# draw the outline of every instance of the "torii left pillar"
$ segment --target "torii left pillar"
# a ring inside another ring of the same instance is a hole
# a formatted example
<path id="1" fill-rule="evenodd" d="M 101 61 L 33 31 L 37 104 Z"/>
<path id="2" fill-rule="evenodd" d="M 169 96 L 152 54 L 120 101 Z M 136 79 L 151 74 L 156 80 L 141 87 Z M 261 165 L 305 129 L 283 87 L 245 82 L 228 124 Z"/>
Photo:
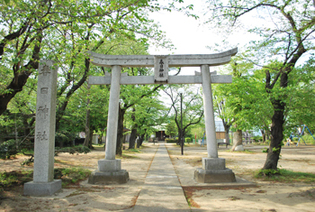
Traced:
<path id="1" fill-rule="evenodd" d="M 98 169 L 91 174 L 89 178 L 88 183 L 93 184 L 105 184 L 120 183 L 118 184 L 126 183 L 129 179 L 129 173 L 125 170 L 121 169 L 121 159 L 115 159 L 116 151 L 117 130 L 118 122 L 119 104 L 120 86 L 121 70 L 121 66 L 112 66 L 110 96 L 108 115 L 108 119 L 107 126 L 105 159 L 98 160 Z"/>

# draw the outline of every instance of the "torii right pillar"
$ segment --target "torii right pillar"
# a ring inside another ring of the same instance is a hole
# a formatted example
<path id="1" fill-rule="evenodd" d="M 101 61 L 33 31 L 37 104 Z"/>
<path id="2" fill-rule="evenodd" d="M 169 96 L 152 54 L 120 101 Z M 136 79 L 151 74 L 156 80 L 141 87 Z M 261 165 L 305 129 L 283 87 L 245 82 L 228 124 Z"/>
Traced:
<path id="1" fill-rule="evenodd" d="M 202 168 L 198 168 L 195 170 L 194 177 L 195 181 L 202 183 L 214 183 L 235 182 L 236 180 L 235 175 L 232 170 L 225 167 L 225 158 L 218 158 L 218 149 L 217 145 L 215 128 L 214 115 L 212 94 L 211 85 L 211 79 L 209 65 L 202 65 L 201 67 L 202 79 L 203 97 L 205 117 L 206 133 L 207 150 L 208 156 L 207 158 L 202 158 Z"/>

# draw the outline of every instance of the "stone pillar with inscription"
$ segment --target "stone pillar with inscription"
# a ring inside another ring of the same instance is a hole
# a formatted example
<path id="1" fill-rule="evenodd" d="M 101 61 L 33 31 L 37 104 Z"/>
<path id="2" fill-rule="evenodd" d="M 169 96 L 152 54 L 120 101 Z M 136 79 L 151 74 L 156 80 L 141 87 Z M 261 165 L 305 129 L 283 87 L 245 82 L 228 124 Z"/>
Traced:
<path id="1" fill-rule="evenodd" d="M 212 98 L 211 81 L 211 76 L 210 72 L 209 65 L 202 65 L 201 68 L 202 80 L 203 96 L 206 131 L 206 138 L 208 158 L 202 158 L 202 168 L 197 168 L 194 174 L 194 178 L 197 182 L 204 183 L 213 183 L 234 182 L 236 181 L 235 176 L 231 169 L 225 167 L 225 158 L 218 158 L 218 153 L 216 135 L 214 117 L 213 102 Z"/>
<path id="2" fill-rule="evenodd" d="M 40 61 L 38 79 L 36 113 L 35 138 L 34 155 L 34 166 L 33 181 L 24 184 L 24 195 L 38 196 L 49 195 L 53 194 L 61 189 L 61 180 L 54 180 L 54 161 L 55 139 L 56 102 L 57 82 L 57 69 L 53 67 L 53 61 L 44 60 L 46 61 Z"/>

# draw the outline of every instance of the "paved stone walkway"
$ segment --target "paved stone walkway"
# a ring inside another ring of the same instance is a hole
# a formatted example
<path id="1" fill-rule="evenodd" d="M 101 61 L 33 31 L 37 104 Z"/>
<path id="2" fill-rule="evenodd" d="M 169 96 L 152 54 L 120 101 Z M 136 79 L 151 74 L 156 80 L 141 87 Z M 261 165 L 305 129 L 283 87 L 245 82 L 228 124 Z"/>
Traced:
<path id="1" fill-rule="evenodd" d="M 191 211 L 186 200 L 184 193 L 177 176 L 164 143 L 160 143 L 159 147 L 153 160 L 148 173 L 146 177 L 144 186 L 142 188 L 138 198 L 135 206 L 132 211 L 138 212 L 147 211 L 153 212 L 174 211 L 179 211 L 183 212 L 187 211 Z"/>

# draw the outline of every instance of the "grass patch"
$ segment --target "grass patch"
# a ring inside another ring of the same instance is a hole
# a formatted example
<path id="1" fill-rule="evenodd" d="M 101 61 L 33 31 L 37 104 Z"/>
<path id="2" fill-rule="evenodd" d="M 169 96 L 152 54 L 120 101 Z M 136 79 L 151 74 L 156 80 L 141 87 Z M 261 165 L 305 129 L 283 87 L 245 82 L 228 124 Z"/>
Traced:
<path id="1" fill-rule="evenodd" d="M 231 149 L 225 149 L 227 150 L 222 149 L 222 152 L 237 153 L 253 154 L 254 154 L 258 153 L 257 152 L 250 150 L 246 149 L 243 151 L 231 151 Z"/>
<path id="2" fill-rule="evenodd" d="M 65 187 L 71 185 L 75 185 L 79 183 L 81 181 L 87 179 L 87 178 L 91 173 L 91 171 L 86 169 L 80 168 L 58 168 L 54 170 L 54 179 L 61 179 L 62 181 L 62 186 Z M 4 172 L 0 172 L 0 192 L 4 190 L 8 190 L 13 187 L 22 185 L 27 182 L 29 182 L 33 180 L 33 171 L 31 170 L 29 171 L 18 171 Z"/>
<path id="3" fill-rule="evenodd" d="M 95 148 L 104 148 L 105 144 L 105 143 L 101 144 L 93 144 L 91 145 Z"/>
<path id="4" fill-rule="evenodd" d="M 12 171 L 10 172 L 0 172 L 0 192 L 4 190 L 7 190 L 12 187 L 21 185 L 29 181 L 32 181 L 33 177 L 33 171 Z"/>
<path id="5" fill-rule="evenodd" d="M 74 166 L 74 163 L 76 162 L 63 160 L 57 159 L 55 159 L 55 164 L 58 163 L 59 164 L 71 166 Z M 102 157 L 103 159 L 103 156 Z"/>
<path id="6" fill-rule="evenodd" d="M 254 177 L 261 180 L 268 181 L 272 181 L 286 183 L 295 183 L 299 182 L 306 183 L 315 183 L 315 174 L 300 172 L 296 172 L 284 169 L 280 169 L 276 170 L 260 170 L 255 173 Z"/>
<path id="7" fill-rule="evenodd" d="M 253 154 L 257 153 L 256 152 L 246 149 L 242 152 L 244 153 Z"/>
<path id="8" fill-rule="evenodd" d="M 121 159 L 132 159 L 137 158 L 139 157 L 131 155 L 125 154 L 121 154 L 123 155 L 116 155 L 116 158 Z"/>
<path id="9" fill-rule="evenodd" d="M 34 155 L 34 150 L 32 149 L 23 149 L 17 154 L 20 155 Z"/>
<path id="10" fill-rule="evenodd" d="M 76 154 L 82 153 L 86 154 L 90 152 L 91 151 L 88 147 L 80 145 L 76 146 L 70 147 L 58 148 L 60 147 L 55 147 L 55 156 L 57 156 L 59 152 L 60 153 L 66 153 L 66 152 L 70 154 L 73 154 L 78 153 Z"/>
<path id="11" fill-rule="evenodd" d="M 139 149 L 126 149 L 128 150 L 123 150 L 123 153 L 141 153 L 141 150 Z"/>
<path id="12" fill-rule="evenodd" d="M 138 157 L 131 154 L 141 153 L 141 149 L 137 148 L 139 149 L 127 149 L 122 151 L 122 155 L 120 156 L 121 155 L 116 155 L 117 158 L 122 159 L 129 159 L 138 158 Z"/>
<path id="13" fill-rule="evenodd" d="M 79 168 L 57 168 L 59 169 L 55 169 L 54 176 L 55 174 L 55 179 L 61 179 L 62 181 L 62 186 L 65 187 L 72 185 L 77 185 L 79 182 L 84 180 L 88 178 L 91 173 L 91 171 L 87 169 Z"/>

